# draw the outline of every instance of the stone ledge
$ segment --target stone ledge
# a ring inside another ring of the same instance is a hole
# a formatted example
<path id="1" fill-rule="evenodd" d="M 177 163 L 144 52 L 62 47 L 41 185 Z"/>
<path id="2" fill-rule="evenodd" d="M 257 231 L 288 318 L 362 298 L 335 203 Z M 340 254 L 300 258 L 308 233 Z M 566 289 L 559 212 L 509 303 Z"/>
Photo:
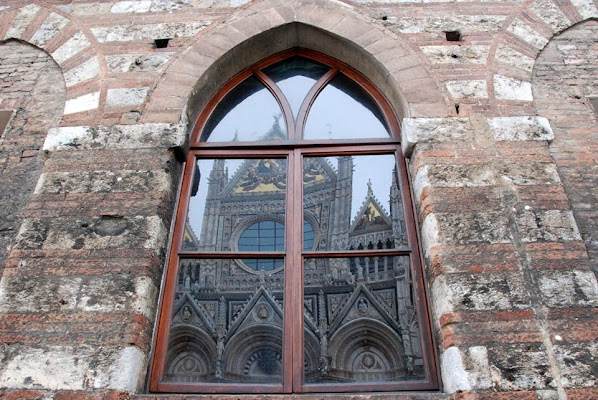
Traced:
<path id="1" fill-rule="evenodd" d="M 94 126 L 84 126 L 62 127 L 50 129 L 46 138 L 43 149 L 46 154 L 57 151 L 97 149 L 125 149 L 156 148 L 160 147 L 173 148 L 182 150 L 186 142 L 186 128 L 180 124 L 156 123 L 134 125 Z"/>

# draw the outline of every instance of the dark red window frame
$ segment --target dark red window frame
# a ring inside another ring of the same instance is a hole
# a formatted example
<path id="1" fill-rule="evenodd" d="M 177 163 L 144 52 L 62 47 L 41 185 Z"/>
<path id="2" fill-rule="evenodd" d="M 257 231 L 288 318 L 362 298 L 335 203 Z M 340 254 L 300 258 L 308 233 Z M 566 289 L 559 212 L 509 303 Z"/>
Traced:
<path id="1" fill-rule="evenodd" d="M 405 161 L 400 148 L 400 130 L 398 120 L 387 100 L 367 79 L 345 64 L 318 52 L 296 48 L 272 56 L 241 72 L 228 81 L 206 105 L 196 121 L 191 132 L 189 155 L 185 166 L 163 293 L 154 353 L 152 358 L 149 387 L 151 392 L 192 393 L 293 393 L 414 390 L 438 390 L 438 377 L 417 230 Z M 303 379 L 303 259 L 323 257 L 360 257 L 409 255 L 411 262 L 411 268 L 424 363 L 425 379 L 393 383 L 319 384 L 304 384 Z M 172 383 L 163 381 L 170 325 L 179 261 L 185 258 L 266 258 L 285 256 L 285 287 L 283 349 L 284 366 L 282 384 L 244 384 Z M 355 155 L 392 154 L 396 157 L 399 185 L 401 189 L 407 235 L 409 246 L 400 249 L 386 250 L 332 251 L 304 251 L 301 232 L 304 222 L 301 210 L 302 188 L 302 156 L 336 156 L 345 154 Z M 181 250 L 187 209 L 192 188 L 195 163 L 196 158 L 249 158 L 256 157 L 282 157 L 287 159 L 288 165 L 287 183 L 290 188 L 286 200 L 286 225 L 291 233 L 287 235 L 286 252 L 191 252 Z M 378 139 L 304 140 L 300 137 L 311 106 L 324 86 L 339 73 L 353 80 L 373 98 L 384 116 L 386 124 L 392 136 Z M 229 142 L 201 142 L 201 134 L 210 116 L 221 100 L 239 84 L 252 75 L 265 85 L 279 103 L 286 126 L 288 139 L 283 141 Z M 303 56 L 331 67 L 310 90 L 295 120 L 288 101 L 275 83 L 260 70 L 293 56 Z"/>

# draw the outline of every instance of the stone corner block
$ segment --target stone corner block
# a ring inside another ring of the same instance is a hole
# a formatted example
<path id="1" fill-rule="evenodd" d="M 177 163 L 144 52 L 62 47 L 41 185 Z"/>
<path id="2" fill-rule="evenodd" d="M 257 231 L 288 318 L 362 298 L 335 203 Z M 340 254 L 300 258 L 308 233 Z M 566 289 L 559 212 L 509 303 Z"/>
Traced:
<path id="1" fill-rule="evenodd" d="M 51 128 L 42 147 L 45 153 L 56 151 L 84 149 L 121 149 L 154 148 L 164 147 L 184 150 L 187 142 L 187 136 L 186 127 L 182 124 L 156 123 L 147 124 L 103 126 L 83 126 Z"/>
<path id="2" fill-rule="evenodd" d="M 462 138 L 470 133 L 472 129 L 470 123 L 469 118 L 456 117 L 447 117 L 445 118 L 404 118 L 402 122 L 401 137 L 402 147 L 405 157 L 410 157 L 416 144 L 428 142 L 431 143 L 439 143 Z"/>
<path id="3" fill-rule="evenodd" d="M 482 346 L 475 346 L 465 349 L 460 349 L 454 346 L 445 350 L 441 357 L 441 369 L 445 390 L 449 393 L 455 393 L 461 391 L 467 391 L 488 389 L 492 387 L 487 347 Z"/>
<path id="4" fill-rule="evenodd" d="M 500 117 L 489 119 L 488 123 L 491 133 L 496 141 L 541 141 L 545 140 L 549 142 L 554 139 L 554 134 L 548 120 L 544 117 L 532 116 L 518 116 L 514 117 Z"/>
<path id="5" fill-rule="evenodd" d="M 5 362 L 0 377 L 0 387 L 23 389 L 70 390 L 108 389 L 134 392 L 140 390 L 142 386 L 146 368 L 146 356 L 140 349 L 134 346 L 129 346 L 122 348 L 104 348 L 100 350 L 85 346 L 74 346 L 66 345 L 37 347 L 18 345 L 10 345 L 5 350 Z"/>

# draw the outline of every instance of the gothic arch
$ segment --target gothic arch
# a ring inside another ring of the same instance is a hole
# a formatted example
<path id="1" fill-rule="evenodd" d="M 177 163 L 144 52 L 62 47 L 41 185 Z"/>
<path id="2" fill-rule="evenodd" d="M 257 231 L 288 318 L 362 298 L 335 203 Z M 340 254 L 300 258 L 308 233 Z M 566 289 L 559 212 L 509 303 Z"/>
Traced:
<path id="1" fill-rule="evenodd" d="M 327 54 L 355 68 L 373 82 L 389 100 L 400 118 L 406 117 L 447 116 L 449 111 L 438 85 L 424 66 L 420 57 L 404 39 L 388 30 L 372 23 L 352 10 L 351 6 L 323 0 L 281 2 L 276 0 L 265 0 L 238 11 L 225 21 L 202 32 L 195 40 L 170 66 L 154 90 L 148 105 L 145 120 L 150 121 L 167 119 L 171 122 L 180 122 L 182 112 L 183 122 L 193 121 L 197 113 L 214 93 L 227 80 L 248 66 L 271 55 L 295 47 L 301 47 Z"/>

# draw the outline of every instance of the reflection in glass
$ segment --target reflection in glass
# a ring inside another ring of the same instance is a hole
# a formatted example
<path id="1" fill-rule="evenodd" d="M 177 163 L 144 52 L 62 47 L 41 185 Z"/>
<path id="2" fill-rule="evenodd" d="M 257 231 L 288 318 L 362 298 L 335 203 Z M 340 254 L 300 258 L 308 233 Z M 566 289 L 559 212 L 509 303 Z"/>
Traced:
<path id="1" fill-rule="evenodd" d="M 194 175 L 182 247 L 185 251 L 284 251 L 284 229 L 275 224 L 284 222 L 286 186 L 286 159 L 263 159 L 197 159 Z"/>
<path id="2" fill-rule="evenodd" d="M 317 251 L 391 249 L 399 248 L 407 244 L 401 196 L 397 181 L 394 155 L 364 155 L 362 156 L 316 157 L 305 157 L 303 163 L 304 175 L 303 179 L 304 207 L 304 215 L 315 219 L 319 225 Z M 305 232 L 304 240 L 308 238 Z"/>
<path id="3" fill-rule="evenodd" d="M 405 256 L 367 257 L 306 259 L 304 263 L 305 278 L 304 301 L 305 324 L 304 333 L 305 383 L 344 383 L 391 382 L 424 378 L 424 373 L 419 328 L 413 304 L 412 285 L 410 274 L 409 257 Z"/>
<path id="4" fill-rule="evenodd" d="M 201 140 L 211 142 L 250 141 L 257 141 L 287 139 L 286 130 L 280 107 L 274 97 L 263 84 L 254 77 L 250 77 L 230 92 L 218 105 L 209 119 L 203 131 Z"/>
<path id="5" fill-rule="evenodd" d="M 353 81 L 339 74 L 325 87 L 317 97 L 309 112 L 303 139 L 346 139 L 369 138 L 386 138 L 390 136 L 383 116 L 378 107 L 369 95 Z"/>
<path id="6" fill-rule="evenodd" d="M 300 57 L 294 57 L 265 68 L 263 72 L 271 78 L 280 88 L 289 102 L 295 118 L 303 101 L 308 92 L 317 80 L 331 68 L 317 62 Z"/>
<path id="7" fill-rule="evenodd" d="M 268 274 L 249 274 L 232 259 L 185 259 L 180 261 L 170 332 L 164 380 L 168 382 L 237 383 L 281 383 L 282 379 L 283 272 Z"/>

